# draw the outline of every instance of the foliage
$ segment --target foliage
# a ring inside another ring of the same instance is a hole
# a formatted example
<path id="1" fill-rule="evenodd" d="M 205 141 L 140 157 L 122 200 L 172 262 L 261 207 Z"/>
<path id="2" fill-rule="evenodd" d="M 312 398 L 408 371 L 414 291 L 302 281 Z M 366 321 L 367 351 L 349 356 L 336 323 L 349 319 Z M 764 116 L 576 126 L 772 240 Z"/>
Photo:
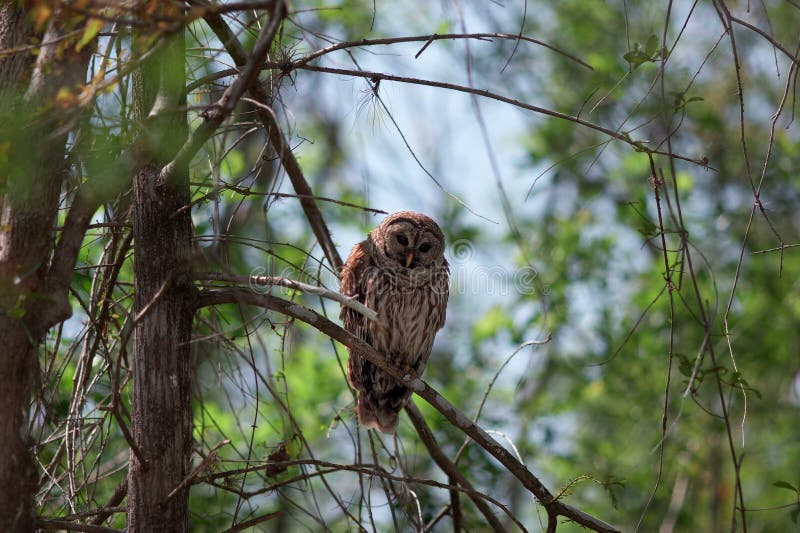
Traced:
<path id="1" fill-rule="evenodd" d="M 799 522 L 800 306 L 797 299 L 800 147 L 795 116 L 798 8 L 790 3 L 751 8 L 748 3 L 589 3 L 578 1 L 465 5 L 459 2 L 385 5 L 353 0 L 335 3 L 294 2 L 258 79 L 343 256 L 376 223 L 375 212 L 415 207 L 439 219 L 448 237 L 453 284 L 447 327 L 440 334 L 424 379 L 525 463 L 560 500 L 628 531 L 790 530 Z M 485 518 L 463 493 L 457 498 L 437 483 L 451 484 L 406 418 L 395 438 L 359 430 L 353 417 L 344 347 L 313 327 L 274 311 L 234 303 L 204 308 L 196 313 L 192 340 L 194 450 L 190 529 L 215 532 L 253 519 L 269 530 L 485 528 Z M 41 482 L 36 504 L 43 519 L 63 519 L 106 506 L 125 479 L 130 447 L 124 434 L 132 384 L 133 272 L 141 258 L 132 256 L 130 191 L 104 203 L 84 239 L 69 289 L 73 317 L 50 330 L 40 350 L 41 385 L 32 404 L 31 431 Z M 196 279 L 196 287 L 210 290 L 234 284 L 232 275 L 273 275 L 336 289 L 335 267 L 309 225 L 277 149 L 259 119 L 260 103 L 246 96 L 193 158 L 189 167 L 195 273 L 222 272 L 228 280 Z M 80 1 L 71 15 L 85 22 L 68 46 L 96 46 L 88 83 L 58 100 L 65 121 L 74 120 L 59 227 L 82 185 L 111 174 L 141 133 L 133 111 L 134 73 L 143 60 L 136 50 L 156 50 L 168 35 L 185 33 L 189 128 L 196 133 L 208 122 L 207 112 L 239 74 L 205 17 L 214 11 L 195 1 L 187 18 L 148 19 L 148 1 L 132 14 Z M 478 491 L 506 505 L 491 510 L 511 529 L 513 516 L 529 530 L 546 529 L 549 516 L 515 477 L 432 407 L 415 400 L 442 449 Z M 1 110 L 0 172 L 25 173 L 28 153 L 12 153 L 9 139 L 29 132 Z M 268 18 L 260 5 L 223 14 L 247 51 Z M 248 286 L 250 290 L 278 295 L 337 320 L 338 304 L 296 290 Z M 433 40 L 434 32 L 524 34 L 556 48 L 504 37 Z M 57 15 L 50 2 L 31 2 L 30 22 L 40 28 Z M 411 43 L 359 41 L 412 35 L 432 35 Z M 348 40 L 353 45 L 306 61 L 309 54 Z M 147 29 L 145 41 L 136 43 L 127 16 Z M 118 511 L 105 524 L 122 529 L 125 520 Z M 583 527 L 562 519 L 558 530 L 577 531 Z M 523 342 L 552 338 L 551 342 L 518 348 Z"/>

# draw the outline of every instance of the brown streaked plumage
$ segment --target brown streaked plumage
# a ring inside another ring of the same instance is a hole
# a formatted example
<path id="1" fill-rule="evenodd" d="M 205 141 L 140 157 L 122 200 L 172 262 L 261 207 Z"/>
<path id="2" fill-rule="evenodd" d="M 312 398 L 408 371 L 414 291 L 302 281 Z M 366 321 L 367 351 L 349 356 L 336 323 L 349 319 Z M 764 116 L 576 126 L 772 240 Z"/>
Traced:
<path id="1" fill-rule="evenodd" d="M 445 237 L 436 222 L 421 213 L 402 211 L 388 216 L 369 235 L 367 239 L 354 246 L 342 269 L 340 277 L 340 293 L 354 298 L 379 314 L 380 323 L 368 320 L 356 311 L 343 306 L 340 315 L 346 329 L 371 345 L 384 356 L 390 364 L 408 371 L 414 376 L 421 375 L 429 358 L 435 334 L 444 325 L 449 289 L 449 267 L 444 257 Z M 397 428 L 399 412 L 405 405 L 412 392 L 356 352 L 349 350 L 348 379 L 357 392 L 356 412 L 360 423 L 366 428 L 374 428 L 392 434 Z"/>

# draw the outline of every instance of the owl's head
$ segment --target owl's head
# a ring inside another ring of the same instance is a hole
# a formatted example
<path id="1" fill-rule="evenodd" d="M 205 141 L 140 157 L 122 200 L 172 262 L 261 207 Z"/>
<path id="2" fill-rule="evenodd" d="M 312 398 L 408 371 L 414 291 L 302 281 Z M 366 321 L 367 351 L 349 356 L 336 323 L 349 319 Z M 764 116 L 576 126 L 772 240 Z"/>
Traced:
<path id="1" fill-rule="evenodd" d="M 370 239 L 375 248 L 378 258 L 384 265 L 409 269 L 420 267 L 428 268 L 438 266 L 444 263 L 444 235 L 436 222 L 428 216 L 412 211 L 403 211 L 392 214 L 382 221 L 370 234 Z"/>

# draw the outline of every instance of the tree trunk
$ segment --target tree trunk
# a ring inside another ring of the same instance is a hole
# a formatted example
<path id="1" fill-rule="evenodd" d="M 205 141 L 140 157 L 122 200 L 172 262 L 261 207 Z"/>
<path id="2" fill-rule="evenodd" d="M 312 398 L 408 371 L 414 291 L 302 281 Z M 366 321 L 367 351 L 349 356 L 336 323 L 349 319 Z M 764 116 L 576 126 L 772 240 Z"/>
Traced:
<path id="1" fill-rule="evenodd" d="M 9 190 L 0 197 L 0 347 L 0 447 L 4 450 L 0 454 L 0 531 L 33 531 L 33 497 L 36 487 L 35 471 L 26 441 L 27 423 L 27 409 L 32 377 L 32 366 L 35 354 L 35 339 L 30 338 L 24 327 L 24 310 L 25 290 L 17 282 L 19 274 L 37 263 L 36 253 L 32 248 L 39 248 L 38 244 L 24 238 L 22 220 L 27 216 L 36 217 L 23 200 L 12 197 L 11 192 L 15 179 L 10 175 L 11 165 L 2 169 L 0 180 Z M 0 59 L 0 96 L 3 105 L 10 111 L 22 90 L 24 77 L 30 74 L 32 55 L 15 54 Z M 23 24 L 24 12 L 15 4 L 8 3 L 0 7 L 0 49 L 10 49 L 24 44 L 30 35 Z"/>
<path id="2" fill-rule="evenodd" d="M 191 444 L 190 376 L 190 342 L 194 303 L 194 291 L 189 273 L 191 245 L 191 227 L 189 201 L 188 170 L 179 168 L 167 178 L 160 173 L 167 158 L 173 156 L 186 136 L 186 115 L 177 109 L 163 124 L 157 124 L 154 134 L 163 139 L 154 163 L 140 170 L 134 178 L 134 306 L 136 314 L 134 341 L 132 413 L 133 437 L 141 456 L 132 451 L 128 479 L 128 531 L 175 532 L 188 530 L 188 486 L 172 493 L 188 475 Z M 158 69 L 143 69 L 142 82 L 137 85 L 142 94 L 137 96 L 142 115 L 153 103 L 153 87 L 158 86 L 156 105 L 163 106 L 165 102 L 180 103 L 184 81 L 184 44 L 182 35 L 178 35 L 156 59 Z"/>
<path id="3" fill-rule="evenodd" d="M 50 325 L 42 316 L 50 302 L 45 286 L 53 240 L 53 229 L 61 187 L 66 171 L 64 162 L 66 133 L 54 134 L 59 125 L 55 113 L 41 112 L 53 103 L 53 98 L 61 88 L 72 88 L 83 81 L 92 47 L 88 46 L 79 52 L 64 38 L 55 16 L 43 41 L 65 44 L 57 53 L 54 46 L 41 46 L 34 70 L 34 57 L 28 50 L 0 58 L 0 149 L 2 153 L 0 169 L 0 347 L 0 484 L 0 531 L 33 531 L 35 524 L 33 497 L 37 488 L 37 476 L 28 445 L 28 413 L 31 391 L 38 378 L 37 348 Z M 0 49 L 7 50 L 26 46 L 34 35 L 17 3 L 6 2 L 0 8 Z"/>

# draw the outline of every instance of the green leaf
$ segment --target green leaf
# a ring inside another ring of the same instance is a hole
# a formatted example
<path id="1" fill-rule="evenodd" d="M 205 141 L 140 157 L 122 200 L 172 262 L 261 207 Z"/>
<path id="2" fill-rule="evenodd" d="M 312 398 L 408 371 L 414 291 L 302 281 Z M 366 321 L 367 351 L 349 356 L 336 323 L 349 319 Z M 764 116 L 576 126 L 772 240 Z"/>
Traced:
<path id="1" fill-rule="evenodd" d="M 657 36 L 653 34 L 647 40 L 643 48 L 641 44 L 637 42 L 633 44 L 633 49 L 624 54 L 623 58 L 635 68 L 644 63 L 655 61 L 662 52 L 659 48 L 659 40 Z"/>
<path id="2" fill-rule="evenodd" d="M 7 316 L 11 318 L 17 319 L 21 318 L 26 314 L 26 310 L 22 307 L 15 307 L 7 312 Z"/>
<path id="3" fill-rule="evenodd" d="M 673 109 L 677 111 L 683 108 L 688 104 L 694 102 L 704 101 L 704 97 L 694 96 L 687 98 L 684 92 L 673 92 L 669 94 L 673 95 Z"/>
<path id="4" fill-rule="evenodd" d="M 796 493 L 800 493 L 800 490 L 787 481 L 778 481 L 773 483 L 773 486 L 780 488 L 784 488 L 791 491 Z"/>
<path id="5" fill-rule="evenodd" d="M 96 37 L 104 25 L 104 21 L 97 18 L 88 18 L 83 34 L 76 44 L 76 51 L 80 51 L 83 47 Z"/>
<path id="6" fill-rule="evenodd" d="M 645 53 L 651 60 L 658 50 L 659 46 L 659 40 L 657 36 L 653 33 L 648 39 L 645 45 Z"/>
<path id="7" fill-rule="evenodd" d="M 623 58 L 634 67 L 637 67 L 651 58 L 645 54 L 640 50 L 637 49 L 624 54 Z"/>
<path id="8" fill-rule="evenodd" d="M 675 354 L 679 361 L 678 369 L 681 374 L 687 377 L 691 377 L 693 370 L 693 364 L 686 355 L 678 353 L 679 354 Z"/>

